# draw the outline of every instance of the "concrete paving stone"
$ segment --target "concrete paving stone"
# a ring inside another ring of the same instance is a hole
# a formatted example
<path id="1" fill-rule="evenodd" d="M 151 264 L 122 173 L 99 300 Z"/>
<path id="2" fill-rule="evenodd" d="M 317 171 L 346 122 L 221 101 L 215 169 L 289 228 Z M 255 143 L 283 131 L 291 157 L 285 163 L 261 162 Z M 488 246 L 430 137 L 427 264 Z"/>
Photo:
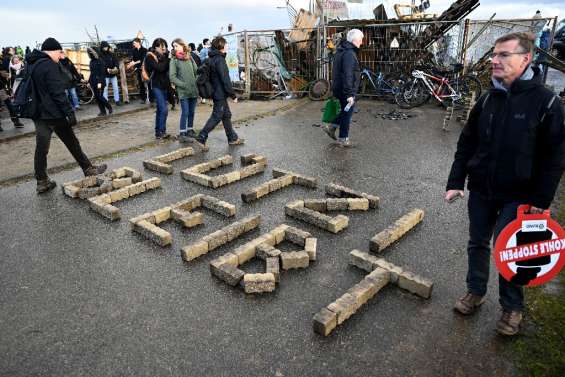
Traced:
<path id="1" fill-rule="evenodd" d="M 331 219 L 328 225 L 327 230 L 335 234 L 343 230 L 348 227 L 349 218 L 343 215 L 339 215 Z"/>
<path id="2" fill-rule="evenodd" d="M 191 212 L 188 210 L 182 209 L 180 204 L 178 203 L 174 203 L 176 204 L 171 205 L 171 218 L 174 220 L 179 220 L 184 217 L 191 215 Z"/>
<path id="3" fill-rule="evenodd" d="M 277 191 L 281 189 L 282 189 L 282 184 L 280 180 L 278 179 L 274 179 L 269 181 L 268 182 L 268 188 L 270 193 L 273 192 Z"/>
<path id="4" fill-rule="evenodd" d="M 192 212 L 185 216 L 178 218 L 177 221 L 181 223 L 184 227 L 188 228 L 192 228 L 202 224 L 204 223 L 203 218 L 203 214 L 199 212 Z"/>
<path id="5" fill-rule="evenodd" d="M 307 208 L 293 208 L 285 207 L 285 214 L 299 220 L 313 225 L 326 230 L 330 227 L 330 222 L 332 219 L 331 217 L 319 212 L 311 210 Z"/>
<path id="6" fill-rule="evenodd" d="M 318 182 L 317 178 L 305 176 L 300 174 L 294 174 L 293 177 L 293 183 L 304 187 L 313 188 L 317 188 L 318 184 Z"/>
<path id="7" fill-rule="evenodd" d="M 211 177 L 208 176 L 200 173 L 191 172 L 186 170 L 185 170 L 181 172 L 181 174 L 182 178 L 193 183 L 199 184 L 199 185 L 207 187 L 212 187 L 211 184 Z"/>
<path id="8" fill-rule="evenodd" d="M 218 168 L 222 166 L 222 161 L 218 159 L 213 159 L 215 160 L 211 160 L 205 163 L 207 165 L 206 170 L 207 171 L 213 170 Z"/>
<path id="9" fill-rule="evenodd" d="M 209 252 L 208 246 L 208 242 L 201 240 L 184 247 L 181 250 L 181 255 L 182 259 L 186 261 L 190 261 L 195 259 Z"/>
<path id="10" fill-rule="evenodd" d="M 214 264 L 218 266 L 222 264 L 228 264 L 233 266 L 236 267 L 238 266 L 238 256 L 230 252 L 222 255 L 216 258 L 209 263 Z"/>
<path id="11" fill-rule="evenodd" d="M 245 224 L 245 232 L 248 232 L 256 228 L 261 224 L 261 219 L 262 221 L 261 215 L 257 215 L 253 216 L 247 217 L 241 220 L 240 221 Z"/>
<path id="12" fill-rule="evenodd" d="M 312 237 L 310 237 L 305 240 L 304 252 L 305 251 L 308 253 L 310 261 L 314 261 L 316 260 L 317 252 L 317 239 Z"/>
<path id="13" fill-rule="evenodd" d="M 231 286 L 237 286 L 245 276 L 245 272 L 230 264 L 226 263 L 219 264 L 219 265 L 211 263 L 210 266 L 211 275 L 215 276 L 226 283 Z"/>
<path id="14" fill-rule="evenodd" d="M 91 198 L 88 199 L 88 201 L 94 201 L 106 204 L 111 204 L 111 198 L 109 194 L 101 194 L 101 195 Z"/>
<path id="15" fill-rule="evenodd" d="M 129 189 L 126 187 L 121 189 L 110 192 L 109 195 L 111 199 L 111 202 L 114 203 L 129 198 Z"/>
<path id="16" fill-rule="evenodd" d="M 433 288 L 433 282 L 420 276 L 408 271 L 404 271 L 399 275 L 398 282 L 399 287 L 419 296 L 428 300 L 431 296 Z"/>
<path id="17" fill-rule="evenodd" d="M 275 236 L 275 245 L 277 245 L 284 241 L 285 233 L 286 230 L 289 226 L 285 224 L 280 224 L 271 231 L 270 232 L 271 234 Z"/>
<path id="18" fill-rule="evenodd" d="M 131 177 L 127 177 L 125 178 L 121 178 L 112 180 L 111 182 L 113 189 L 119 189 L 133 184 L 132 178 Z"/>
<path id="19" fill-rule="evenodd" d="M 233 183 L 238 181 L 241 180 L 241 175 L 240 171 L 236 170 L 234 171 L 233 171 L 224 175 L 225 176 L 227 180 L 227 184 Z"/>
<path id="20" fill-rule="evenodd" d="M 248 153 L 250 154 L 245 154 L 240 156 L 240 160 L 242 165 L 246 165 L 251 163 L 253 158 L 257 156 L 257 154 L 253 153 Z"/>
<path id="21" fill-rule="evenodd" d="M 256 187 L 255 189 L 257 193 L 257 198 L 260 198 L 269 194 L 270 192 L 270 181 L 268 181 Z"/>
<path id="22" fill-rule="evenodd" d="M 152 213 L 155 218 L 155 224 L 159 224 L 163 222 L 168 221 L 171 217 L 171 208 L 172 207 L 168 206 L 153 211 Z"/>
<path id="23" fill-rule="evenodd" d="M 240 246 L 233 251 L 234 254 L 237 255 L 238 259 L 238 265 L 242 265 L 256 256 L 256 247 L 257 245 L 251 242 L 249 242 L 245 244 Z"/>
<path id="24" fill-rule="evenodd" d="M 403 273 L 404 269 L 400 266 L 395 265 L 389 262 L 382 258 L 379 258 L 375 257 L 373 266 L 376 270 L 376 268 L 380 268 L 384 269 L 390 273 L 390 277 L 391 283 L 397 284 L 398 282 L 399 276 Z"/>
<path id="25" fill-rule="evenodd" d="M 258 155 L 252 158 L 252 162 L 258 165 L 266 166 L 268 163 L 267 164 L 267 159 L 263 156 Z"/>
<path id="26" fill-rule="evenodd" d="M 348 198 L 347 200 L 349 205 L 348 208 L 349 211 L 359 211 L 357 210 L 363 211 L 367 211 L 369 208 L 369 200 L 365 198 Z"/>
<path id="27" fill-rule="evenodd" d="M 227 235 L 228 241 L 228 242 L 233 240 L 245 233 L 245 223 L 241 222 L 242 221 L 237 221 L 223 228 Z"/>
<path id="28" fill-rule="evenodd" d="M 332 196 L 337 197 L 341 197 L 343 190 L 344 187 L 336 184 L 334 183 L 330 183 L 325 186 L 325 190 L 326 194 Z"/>
<path id="29" fill-rule="evenodd" d="M 78 198 L 81 199 L 86 199 L 97 196 L 101 194 L 101 191 L 99 187 L 89 187 L 85 188 L 82 188 L 78 189 Z"/>
<path id="30" fill-rule="evenodd" d="M 172 242 L 172 237 L 170 233 L 159 227 L 145 220 L 142 220 L 134 224 L 133 229 L 135 232 L 139 233 L 148 239 L 161 246 L 169 246 Z"/>
<path id="31" fill-rule="evenodd" d="M 229 217 L 235 216 L 236 212 L 236 208 L 235 205 L 226 202 L 218 199 L 214 197 L 206 195 L 207 196 L 202 197 L 202 206 L 224 216 Z"/>
<path id="32" fill-rule="evenodd" d="M 285 231 L 285 240 L 286 240 L 293 243 L 303 247 L 305 246 L 306 239 L 310 238 L 312 235 L 308 232 L 302 230 L 295 227 L 289 226 Z"/>
<path id="33" fill-rule="evenodd" d="M 355 299 L 351 294 L 346 293 L 332 303 L 327 306 L 327 309 L 337 315 L 337 324 L 340 325 L 358 310 L 357 303 Z"/>
<path id="34" fill-rule="evenodd" d="M 125 177 L 127 176 L 128 170 L 124 167 L 120 167 L 122 168 L 118 168 L 111 171 L 110 176 L 113 179 Z"/>
<path id="35" fill-rule="evenodd" d="M 150 190 L 160 188 L 161 186 L 161 182 L 160 178 L 156 177 L 154 177 L 149 179 L 148 179 L 141 182 L 139 183 L 144 183 L 146 188 L 146 190 Z"/>
<path id="36" fill-rule="evenodd" d="M 78 198 L 79 196 L 79 194 L 80 188 L 72 185 L 66 185 L 62 187 L 63 191 L 64 194 L 72 198 Z"/>
<path id="37" fill-rule="evenodd" d="M 135 196 L 140 194 L 146 191 L 147 190 L 145 185 L 143 182 L 139 182 L 129 186 L 125 186 L 127 187 L 129 196 Z"/>
<path id="38" fill-rule="evenodd" d="M 349 264 L 357 267 L 367 272 L 372 272 L 375 268 L 375 263 L 377 258 L 369 253 L 354 249 L 349 254 Z"/>
<path id="39" fill-rule="evenodd" d="M 309 256 L 307 252 L 303 251 L 295 251 L 291 252 L 281 252 L 280 259 L 281 259 L 282 267 L 285 270 L 293 269 L 306 268 L 309 266 Z"/>
<path id="40" fill-rule="evenodd" d="M 100 196 L 92 198 L 89 198 L 89 205 L 91 209 L 104 217 L 110 219 L 108 220 L 114 221 L 120 219 L 121 213 L 119 209 L 111 204 L 107 204 L 102 201 L 98 200 L 92 200 L 95 199 L 100 198 Z"/>
<path id="41" fill-rule="evenodd" d="M 266 273 L 271 273 L 274 275 L 275 281 L 276 283 L 280 282 L 280 259 L 277 255 L 277 257 L 268 257 L 266 260 Z"/>
<path id="42" fill-rule="evenodd" d="M 391 276 L 390 272 L 384 269 L 380 268 L 377 268 L 367 275 L 363 278 L 372 284 L 379 290 L 383 288 L 385 286 L 390 282 L 390 276 Z"/>
<path id="43" fill-rule="evenodd" d="M 380 200 L 379 197 L 365 193 L 357 191 L 339 184 L 331 183 L 325 186 L 325 190 L 327 195 L 344 198 L 344 197 L 353 198 L 364 198 L 369 200 L 369 207 L 373 209 L 378 208 Z"/>
<path id="44" fill-rule="evenodd" d="M 228 237 L 226 232 L 222 229 L 220 229 L 202 238 L 201 240 L 208 242 L 208 250 L 211 251 L 227 243 L 228 241 Z"/>
<path id="45" fill-rule="evenodd" d="M 221 162 L 222 166 L 226 166 L 234 164 L 233 163 L 233 157 L 230 155 L 225 155 L 217 159 Z"/>
<path id="46" fill-rule="evenodd" d="M 252 164 L 254 165 L 249 165 L 241 168 L 239 170 L 241 178 L 242 179 L 255 175 L 263 171 L 257 164 Z"/>
<path id="47" fill-rule="evenodd" d="M 293 177 L 292 175 L 285 175 L 276 179 L 281 183 L 281 188 L 287 187 L 293 184 L 294 184 Z"/>
<path id="48" fill-rule="evenodd" d="M 331 311 L 326 308 L 322 308 L 313 318 L 313 331 L 321 335 L 327 336 L 336 328 L 337 324 L 337 314 Z"/>
<path id="49" fill-rule="evenodd" d="M 256 190 L 255 189 L 251 189 L 241 194 L 242 201 L 246 203 L 249 203 L 254 201 L 258 199 L 258 194 Z"/>
<path id="50" fill-rule="evenodd" d="M 273 178 L 279 178 L 288 175 L 292 176 L 295 174 L 291 172 L 290 171 L 277 168 L 273 168 L 272 173 Z"/>
<path id="51" fill-rule="evenodd" d="M 143 160 L 143 165 L 146 169 L 160 173 L 165 174 L 169 174 L 169 175 L 173 173 L 173 169 L 172 165 L 167 164 L 163 162 L 154 160 L 145 160 L 144 162 Z"/>
<path id="52" fill-rule="evenodd" d="M 275 248 L 275 247 L 265 243 L 261 244 L 256 247 L 256 257 L 257 257 L 263 260 L 267 260 L 269 258 L 277 258 L 281 255 L 281 251 Z"/>
<path id="53" fill-rule="evenodd" d="M 256 293 L 265 293 L 274 291 L 276 287 L 276 283 L 275 278 L 273 273 L 258 273 L 256 274 L 245 274 L 243 280 L 243 285 L 245 293 L 249 294 Z"/>
<path id="54" fill-rule="evenodd" d="M 311 210 L 319 212 L 323 212 L 322 213 L 327 211 L 327 203 L 326 199 L 305 199 L 304 202 L 304 207 Z"/>
<path id="55" fill-rule="evenodd" d="M 423 220 L 424 215 L 424 211 L 420 209 L 415 209 L 410 212 L 399 219 L 395 223 L 373 237 L 370 242 L 370 247 L 371 251 L 378 253 L 383 251 L 387 247 L 401 238 Z"/>
<path id="56" fill-rule="evenodd" d="M 133 231 L 133 224 L 135 224 L 141 221 L 146 221 L 153 224 L 155 223 L 155 218 L 153 214 L 151 213 L 145 213 L 130 219 L 129 221 L 132 226 L 131 228 Z"/>
<path id="57" fill-rule="evenodd" d="M 370 299 L 378 292 L 378 288 L 376 284 L 374 284 L 369 280 L 364 279 L 349 289 L 347 293 L 351 294 L 355 299 L 359 308 L 366 303 Z"/>
<path id="58" fill-rule="evenodd" d="M 218 175 L 220 176 L 211 177 L 210 183 L 212 188 L 218 188 L 226 185 L 229 183 L 226 175 Z"/>
<path id="59" fill-rule="evenodd" d="M 326 199 L 327 211 L 345 211 L 349 209 L 349 203 L 347 198 L 328 198 L 330 199 Z"/>

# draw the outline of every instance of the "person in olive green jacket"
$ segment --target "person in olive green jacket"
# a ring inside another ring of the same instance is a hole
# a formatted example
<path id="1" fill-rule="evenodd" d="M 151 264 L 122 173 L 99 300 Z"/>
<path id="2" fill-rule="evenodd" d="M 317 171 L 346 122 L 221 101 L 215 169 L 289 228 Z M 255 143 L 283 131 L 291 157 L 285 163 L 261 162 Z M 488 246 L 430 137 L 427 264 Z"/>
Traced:
<path id="1" fill-rule="evenodd" d="M 180 126 L 180 133 L 179 138 L 180 142 L 187 142 L 196 137 L 193 127 L 195 111 L 198 95 L 198 91 L 196 83 L 196 76 L 197 66 L 191 56 L 189 47 L 180 37 L 172 41 L 173 52 L 173 56 L 170 61 L 169 72 L 169 76 L 171 83 L 175 86 L 180 102 L 181 107 Z"/>

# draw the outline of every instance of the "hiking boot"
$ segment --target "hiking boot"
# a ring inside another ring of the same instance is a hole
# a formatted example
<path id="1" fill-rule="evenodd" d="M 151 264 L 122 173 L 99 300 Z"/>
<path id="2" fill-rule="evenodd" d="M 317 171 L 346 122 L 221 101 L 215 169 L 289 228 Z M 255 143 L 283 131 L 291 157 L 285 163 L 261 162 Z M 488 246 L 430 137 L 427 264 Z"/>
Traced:
<path id="1" fill-rule="evenodd" d="M 107 165 L 105 164 L 101 164 L 99 165 L 93 165 L 91 166 L 85 170 L 84 171 L 84 175 L 87 176 L 94 176 L 99 175 L 105 172 L 107 168 Z"/>
<path id="2" fill-rule="evenodd" d="M 331 126 L 325 125 L 321 127 L 324 132 L 332 139 L 335 140 L 337 140 L 336 133 L 337 128 Z"/>
<path id="3" fill-rule="evenodd" d="M 15 128 L 23 128 L 24 126 L 24 124 L 16 117 L 11 118 L 11 119 L 13 123 Z"/>
<path id="4" fill-rule="evenodd" d="M 502 335 L 511 336 L 515 335 L 519 332 L 522 319 L 522 313 L 519 311 L 510 311 L 504 310 L 500 319 L 497 323 L 497 332 Z"/>
<path id="5" fill-rule="evenodd" d="M 193 138 L 193 139 L 197 137 L 197 135 L 195 131 L 191 128 L 192 129 L 188 129 L 188 132 L 187 130 L 186 134 L 189 138 Z"/>
<path id="6" fill-rule="evenodd" d="M 192 139 L 187 136 L 188 135 L 184 133 L 179 135 L 179 142 L 182 143 L 188 143 L 192 142 Z"/>
<path id="7" fill-rule="evenodd" d="M 203 142 L 197 138 L 195 140 L 194 138 L 194 143 L 203 151 L 208 151 L 209 149 L 209 147 Z"/>
<path id="8" fill-rule="evenodd" d="M 346 139 L 339 139 L 337 143 L 338 146 L 344 148 L 348 148 L 352 147 L 352 144 L 348 138 Z"/>
<path id="9" fill-rule="evenodd" d="M 464 315 L 470 315 L 474 313 L 480 305 L 482 305 L 486 300 L 485 296 L 481 296 L 475 295 L 471 293 L 467 293 L 466 295 L 462 297 L 457 300 L 454 306 L 454 310 Z"/>
<path id="10" fill-rule="evenodd" d="M 36 190 L 37 194 L 40 194 L 45 193 L 55 188 L 57 184 L 56 183 L 56 182 L 48 178 L 45 179 L 37 180 L 37 185 Z"/>
<path id="11" fill-rule="evenodd" d="M 229 141 L 228 144 L 231 145 L 243 145 L 245 143 L 245 139 L 239 138 L 233 141 Z"/>

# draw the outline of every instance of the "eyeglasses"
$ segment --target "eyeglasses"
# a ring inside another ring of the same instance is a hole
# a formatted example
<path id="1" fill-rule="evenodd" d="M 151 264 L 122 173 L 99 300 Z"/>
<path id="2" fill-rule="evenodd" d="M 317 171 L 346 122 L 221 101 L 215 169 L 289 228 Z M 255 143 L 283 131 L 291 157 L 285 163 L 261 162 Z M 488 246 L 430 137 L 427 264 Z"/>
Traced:
<path id="1" fill-rule="evenodd" d="M 504 52 L 496 53 L 494 52 L 489 54 L 489 59 L 491 59 L 491 60 L 497 57 L 502 60 L 509 58 L 512 55 L 524 55 L 529 53 L 527 52 L 522 52 Z"/>

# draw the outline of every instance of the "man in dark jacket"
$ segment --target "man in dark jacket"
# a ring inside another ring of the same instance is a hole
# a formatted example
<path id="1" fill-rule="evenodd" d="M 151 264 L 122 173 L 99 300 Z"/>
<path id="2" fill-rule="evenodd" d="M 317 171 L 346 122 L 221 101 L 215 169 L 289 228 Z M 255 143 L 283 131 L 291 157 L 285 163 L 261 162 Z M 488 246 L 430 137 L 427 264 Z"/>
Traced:
<path id="1" fill-rule="evenodd" d="M 60 60 L 60 64 L 62 69 L 63 75 L 66 85 L 67 93 L 70 97 L 71 103 L 75 111 L 80 109 L 80 104 L 76 89 L 76 86 L 83 80 L 83 76 L 79 73 L 72 61 L 66 56 Z"/>
<path id="2" fill-rule="evenodd" d="M 32 79 L 36 95 L 35 99 L 39 104 L 38 112 L 33 118 L 36 130 L 36 145 L 34 162 L 35 176 L 37 180 L 37 193 L 43 193 L 53 189 L 56 185 L 55 181 L 50 180 L 47 174 L 47 158 L 52 134 L 54 131 L 68 149 L 84 172 L 86 177 L 103 173 L 107 169 L 105 164 L 97 166 L 93 165 L 82 150 L 80 144 L 71 127 L 77 124 L 75 114 L 65 91 L 65 86 L 59 62 L 64 55 L 61 45 L 53 38 L 47 38 L 41 46 L 41 51 L 35 50 L 26 57 L 26 69 L 33 70 Z"/>
<path id="3" fill-rule="evenodd" d="M 142 74 L 141 76 L 142 68 L 142 64 L 144 60 L 147 53 L 147 49 L 143 47 L 139 38 L 135 38 L 132 43 L 133 47 L 131 58 L 131 60 L 128 64 L 127 69 L 135 69 L 135 72 L 138 83 L 140 94 L 140 99 L 143 104 L 147 103 L 147 92 L 146 83 L 142 79 Z"/>
<path id="4" fill-rule="evenodd" d="M 108 88 L 111 82 L 114 100 L 114 101 L 117 106 L 121 105 L 120 101 L 118 81 L 117 75 L 119 71 L 119 63 L 114 53 L 110 49 L 110 45 L 106 41 L 102 41 L 100 45 L 101 52 L 100 57 L 105 66 L 106 72 L 106 85 L 103 94 L 105 99 L 108 100 Z"/>
<path id="5" fill-rule="evenodd" d="M 363 33 L 357 29 L 351 29 L 347 35 L 347 40 L 342 42 L 338 48 L 334 58 L 332 70 L 332 87 L 333 95 L 340 101 L 341 111 L 331 125 L 323 127 L 324 132 L 333 139 L 338 141 L 338 145 L 342 147 L 350 147 L 351 143 L 349 140 L 349 129 L 353 112 L 353 108 L 360 82 L 360 68 L 357 56 L 358 52 L 363 40 Z M 335 135 L 339 126 L 339 139 Z"/>
<path id="6" fill-rule="evenodd" d="M 526 33 L 512 33 L 497 39 L 492 55 L 492 80 L 494 88 L 480 98 L 472 110 L 467 123 L 460 136 L 446 189 L 445 199 L 450 202 L 464 195 L 465 178 L 469 178 L 467 186 L 470 191 L 468 205 L 470 225 L 468 248 L 467 294 L 456 302 L 454 309 L 464 315 L 472 314 L 484 302 L 489 274 L 490 254 L 489 243 L 494 232 L 495 239 L 505 226 L 516 218 L 518 206 L 522 204 L 530 205 L 530 213 L 540 213 L 549 208 L 554 196 L 565 166 L 565 131 L 562 106 L 551 91 L 543 87 L 539 70 L 530 66 L 534 48 L 534 37 Z M 515 335 L 519 330 L 524 306 L 523 287 L 513 279 L 509 282 L 499 274 L 499 299 L 503 313 L 497 324 L 497 331 L 503 335 Z"/>
<path id="7" fill-rule="evenodd" d="M 198 53 L 196 52 L 196 48 L 194 43 L 189 43 L 189 45 L 191 52 L 191 56 L 194 61 L 198 67 L 202 64 L 200 63 L 202 63 Z"/>
<path id="8" fill-rule="evenodd" d="M 229 145 L 240 145 L 244 143 L 244 139 L 239 138 L 232 125 L 231 120 L 232 115 L 228 103 L 227 99 L 232 98 L 236 104 L 238 100 L 230 80 L 228 67 L 225 60 L 227 47 L 227 41 L 222 37 L 217 37 L 212 42 L 212 47 L 209 52 L 209 58 L 207 62 L 210 68 L 210 79 L 213 89 L 213 111 L 205 126 L 199 133 L 195 141 L 202 149 L 207 150 L 206 142 L 209 133 L 222 121 Z"/>

